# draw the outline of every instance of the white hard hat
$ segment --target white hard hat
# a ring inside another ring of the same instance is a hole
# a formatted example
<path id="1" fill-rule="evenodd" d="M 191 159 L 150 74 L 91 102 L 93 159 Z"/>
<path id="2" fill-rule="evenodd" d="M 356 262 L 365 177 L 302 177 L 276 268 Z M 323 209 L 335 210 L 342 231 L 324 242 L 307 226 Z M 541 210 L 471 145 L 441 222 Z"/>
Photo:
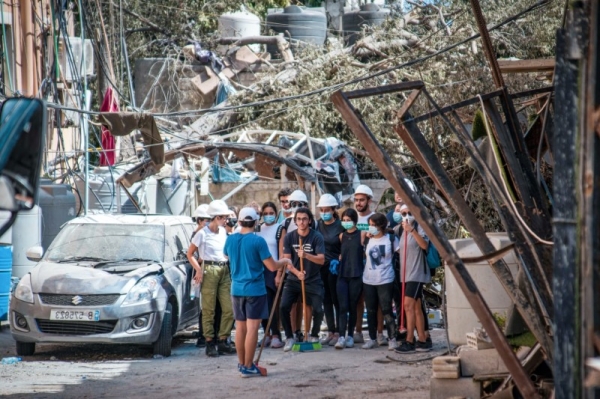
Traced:
<path id="1" fill-rule="evenodd" d="M 208 205 L 206 204 L 200 204 L 196 209 L 194 213 L 194 216 L 198 218 L 206 219 L 210 219 L 210 215 L 207 212 Z"/>
<path id="2" fill-rule="evenodd" d="M 362 194 L 366 195 L 370 198 L 374 197 L 373 196 L 373 193 L 371 189 L 366 185 L 359 185 L 356 189 L 354 193 L 355 195 L 358 194 Z"/>
<path id="3" fill-rule="evenodd" d="M 225 215 L 226 216 L 230 214 L 230 211 L 226 203 L 222 200 L 213 200 L 209 205 L 207 209 L 207 213 L 212 217 L 221 215 Z"/>
<path id="4" fill-rule="evenodd" d="M 308 200 L 306 194 L 300 190 L 296 190 L 292 192 L 288 198 L 289 201 L 291 202 L 295 201 L 299 202 L 303 202 L 308 203 Z"/>
<path id="5" fill-rule="evenodd" d="M 320 208 L 323 207 L 336 207 L 339 205 L 338 202 L 334 196 L 330 194 L 323 194 L 320 198 L 319 202 L 316 206 Z"/>

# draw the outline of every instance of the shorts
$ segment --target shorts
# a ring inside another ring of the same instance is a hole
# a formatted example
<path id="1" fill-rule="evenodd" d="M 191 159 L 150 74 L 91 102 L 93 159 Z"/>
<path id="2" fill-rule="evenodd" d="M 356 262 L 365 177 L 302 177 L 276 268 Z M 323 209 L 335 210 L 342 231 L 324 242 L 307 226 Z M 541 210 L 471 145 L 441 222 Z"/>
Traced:
<path id="1" fill-rule="evenodd" d="M 418 282 L 406 282 L 405 287 L 405 291 L 404 296 L 412 298 L 416 300 L 421 299 L 423 294 L 423 289 L 424 283 Z"/>
<path id="2" fill-rule="evenodd" d="M 247 319 L 256 320 L 268 319 L 269 315 L 268 310 L 268 303 L 267 294 L 259 296 L 232 296 L 232 301 L 234 317 L 236 321 L 246 321 Z"/>

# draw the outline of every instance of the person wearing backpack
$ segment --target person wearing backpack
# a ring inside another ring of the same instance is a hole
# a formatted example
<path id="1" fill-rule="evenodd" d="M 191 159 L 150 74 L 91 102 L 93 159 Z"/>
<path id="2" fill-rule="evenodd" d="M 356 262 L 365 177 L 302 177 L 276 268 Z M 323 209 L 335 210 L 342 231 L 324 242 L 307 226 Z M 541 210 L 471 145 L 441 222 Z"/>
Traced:
<path id="1" fill-rule="evenodd" d="M 271 254 L 275 261 L 279 261 L 279 252 L 278 248 L 277 231 L 280 224 L 276 222 L 277 214 L 277 206 L 272 202 L 266 202 L 262 205 L 261 214 L 264 222 L 256 226 L 255 234 L 264 238 Z M 266 330 L 268 319 L 263 319 L 262 324 L 264 331 L 265 347 L 278 348 L 282 348 L 284 344 L 281 339 L 281 334 L 279 328 L 279 313 L 277 310 L 273 315 L 270 331 Z M 273 306 L 279 306 L 274 302 L 277 289 L 276 278 L 277 272 L 269 269 L 265 265 L 264 270 L 264 276 L 267 293 L 269 315 Z"/>
<path id="2" fill-rule="evenodd" d="M 393 254 L 398 248 L 398 242 L 395 238 L 391 239 L 387 231 L 387 220 L 385 215 L 381 213 L 375 213 L 369 219 L 369 228 L 368 232 L 371 236 L 368 241 L 364 243 L 366 258 L 365 267 L 363 273 L 363 291 L 367 313 L 367 320 L 370 340 L 363 345 L 362 349 L 371 349 L 379 345 L 377 334 L 377 318 L 378 306 L 381 307 L 388 334 L 388 350 L 394 350 L 397 346 L 395 338 L 395 322 L 392 309 L 392 302 L 394 281 Z"/>
<path id="3" fill-rule="evenodd" d="M 345 230 L 342 226 L 337 212 L 338 202 L 336 198 L 330 194 L 323 194 L 317 204 L 321 217 L 317 224 L 317 229 L 324 238 L 325 252 L 325 263 L 320 270 L 324 288 L 324 300 L 323 304 L 328 330 L 328 336 L 320 341 L 322 345 L 334 346 L 337 342 L 340 336 L 337 328 L 337 317 L 340 311 L 336 288 L 337 284 L 337 270 L 341 249 L 340 234 Z"/>
<path id="4" fill-rule="evenodd" d="M 425 330 L 425 318 L 421 306 L 424 285 L 432 280 L 426 258 L 426 252 L 428 248 L 429 239 L 422 228 L 416 222 L 407 205 L 402 205 L 400 211 L 403 218 L 402 225 L 403 232 L 400 238 L 400 250 L 401 274 L 404 285 L 403 299 L 406 318 L 407 337 L 396 350 L 399 353 L 425 352 L 430 350 L 426 341 L 427 337 Z M 419 340 L 413 335 L 416 328 Z"/>

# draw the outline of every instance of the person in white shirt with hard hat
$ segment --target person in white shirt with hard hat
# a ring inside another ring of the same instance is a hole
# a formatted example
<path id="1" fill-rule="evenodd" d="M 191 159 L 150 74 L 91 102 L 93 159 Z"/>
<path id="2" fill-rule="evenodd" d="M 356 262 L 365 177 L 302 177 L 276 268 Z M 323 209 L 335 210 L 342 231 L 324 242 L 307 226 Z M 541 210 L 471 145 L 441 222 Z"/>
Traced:
<path id="1" fill-rule="evenodd" d="M 223 200 L 214 200 L 209 205 L 207 212 L 211 219 L 210 223 L 194 235 L 188 254 L 188 259 L 195 270 L 194 280 L 201 285 L 201 300 L 203 313 L 202 320 L 202 326 L 206 340 L 206 354 L 210 357 L 217 357 L 221 353 L 235 353 L 235 349 L 229 344 L 228 339 L 230 337 L 233 324 L 233 310 L 230 296 L 231 286 L 231 281 L 229 269 L 229 263 L 223 252 L 227 236 L 224 226 L 231 211 Z M 218 299 L 222 309 L 217 346 L 214 342 L 214 324 L 216 303 Z M 192 254 L 197 250 L 199 255 L 198 260 Z"/>

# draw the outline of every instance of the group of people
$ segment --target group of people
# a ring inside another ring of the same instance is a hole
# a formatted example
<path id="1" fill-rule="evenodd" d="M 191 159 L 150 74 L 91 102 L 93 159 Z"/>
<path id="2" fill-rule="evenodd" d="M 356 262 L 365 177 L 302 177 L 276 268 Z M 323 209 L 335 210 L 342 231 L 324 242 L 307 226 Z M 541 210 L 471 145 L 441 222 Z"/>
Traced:
<path id="1" fill-rule="evenodd" d="M 383 345 L 400 353 L 430 350 L 431 346 L 423 297 L 423 286 L 431 280 L 430 270 L 426 263 L 426 251 L 429 239 L 396 193 L 396 207 L 387 215 L 371 212 L 373 192 L 367 185 L 361 185 L 354 191 L 354 207 L 341 211 L 337 200 L 332 194 L 322 194 L 317 205 L 319 216 L 318 221 L 309 208 L 306 194 L 300 190 L 282 189 L 278 194 L 280 209 L 272 202 L 248 204 L 237 213 L 219 199 L 199 207 L 195 215 L 198 226 L 186 255 L 195 271 L 194 281 L 201 284 L 201 306 L 199 346 L 206 345 L 207 356 L 237 352 L 240 373 L 243 377 L 261 374 L 252 361 L 256 347 L 259 327 L 263 325 L 265 346 L 290 351 L 297 341 L 319 342 L 342 350 L 361 343 L 364 350 Z M 305 337 L 301 330 L 303 320 L 302 281 L 306 292 Z M 364 340 L 362 330 L 365 307 L 367 316 L 368 340 Z M 325 338 L 318 337 L 324 317 L 328 332 Z M 228 342 L 235 319 L 235 348 Z M 272 321 L 267 331 L 267 320 L 274 307 Z M 282 283 L 281 297 L 276 301 L 276 291 Z M 387 338 L 383 333 L 385 325 Z"/>

